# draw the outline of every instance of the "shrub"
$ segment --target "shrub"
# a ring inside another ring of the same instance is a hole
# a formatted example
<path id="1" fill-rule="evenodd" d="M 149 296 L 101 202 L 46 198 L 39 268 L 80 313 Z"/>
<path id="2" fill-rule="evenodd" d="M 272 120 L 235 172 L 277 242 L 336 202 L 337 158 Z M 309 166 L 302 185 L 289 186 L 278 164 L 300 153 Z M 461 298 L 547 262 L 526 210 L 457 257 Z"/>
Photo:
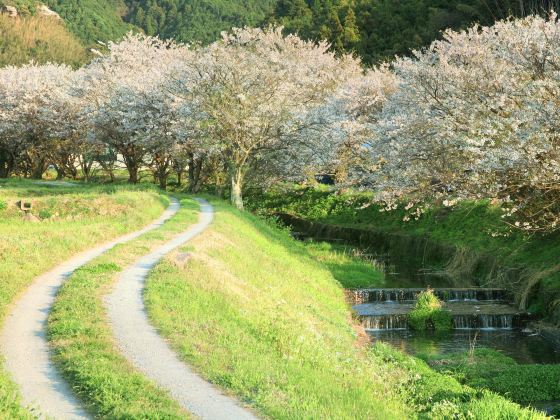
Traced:
<path id="1" fill-rule="evenodd" d="M 47 219 L 53 216 L 50 210 L 46 209 L 41 209 L 39 212 L 39 217 L 42 219 Z"/>
<path id="2" fill-rule="evenodd" d="M 431 289 L 427 289 L 427 290 L 419 294 L 414 308 L 408 315 L 408 323 L 411 328 L 417 330 L 435 329 L 439 331 L 452 329 L 452 318 L 448 311 L 442 308 L 442 302 L 436 297 Z"/>

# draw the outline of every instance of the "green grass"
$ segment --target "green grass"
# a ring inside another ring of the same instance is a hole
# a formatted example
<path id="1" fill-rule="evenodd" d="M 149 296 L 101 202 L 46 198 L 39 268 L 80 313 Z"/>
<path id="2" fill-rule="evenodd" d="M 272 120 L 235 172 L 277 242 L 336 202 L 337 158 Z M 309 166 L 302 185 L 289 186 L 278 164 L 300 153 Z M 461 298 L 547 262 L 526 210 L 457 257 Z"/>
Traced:
<path id="1" fill-rule="evenodd" d="M 349 289 L 356 288 L 379 287 L 383 287 L 385 283 L 384 275 L 379 266 L 373 261 L 363 258 L 357 250 L 351 247 L 342 245 L 335 245 L 325 242 L 320 242 L 306 241 L 304 244 L 308 254 L 327 267 L 335 279 L 339 282 L 342 287 Z"/>
<path id="2" fill-rule="evenodd" d="M 34 183 L 30 181 L 0 180 L 0 212 L 0 316 L 0 322 L 8 314 L 10 303 L 16 300 L 37 275 L 47 271 L 76 253 L 141 227 L 157 217 L 169 203 L 167 196 L 161 194 L 155 188 L 119 186 L 104 187 L 96 186 L 54 187 Z M 30 412 L 20 407 L 18 392 L 5 370 L 0 368 L 0 413 L 10 418 L 30 417 Z M 24 220 L 23 214 L 14 204 L 22 198 L 32 203 L 32 213 L 41 220 L 33 222 Z"/>
<path id="3" fill-rule="evenodd" d="M 460 353 L 434 357 L 425 357 L 429 365 L 438 371 L 446 373 L 475 388 L 488 389 L 505 396 L 519 403 L 527 403 L 543 401 L 560 401 L 560 365 L 523 365 L 495 350 L 480 348 L 472 352 Z"/>
<path id="4" fill-rule="evenodd" d="M 350 312 L 344 300 L 342 269 L 336 265 L 347 263 L 340 256 L 326 257 L 322 246 L 309 247 L 290 238 L 289 234 L 249 214 L 240 212 L 221 202 L 214 202 L 217 212 L 215 221 L 208 231 L 191 242 L 191 257 L 185 265 L 174 264 L 172 256 L 156 266 L 148 280 L 145 298 L 150 318 L 181 356 L 204 376 L 271 418 L 449 418 L 455 417 L 528 419 L 545 418 L 540 413 L 525 409 L 493 393 L 480 391 L 461 385 L 455 378 L 434 372 L 427 364 L 387 346 L 379 345 L 372 348 L 359 342 L 357 330 L 352 327 Z"/>
<path id="5" fill-rule="evenodd" d="M 198 205 L 190 199 L 182 199 L 182 207 L 176 215 L 157 230 L 150 232 L 131 242 L 118 246 L 76 271 L 67 281 L 61 289 L 49 318 L 48 335 L 55 354 L 55 361 L 74 390 L 95 416 L 106 418 L 140 418 L 159 419 L 184 418 L 188 416 L 165 392 L 160 390 L 149 380 L 131 366 L 115 347 L 103 304 L 103 297 L 109 290 L 118 273 L 150 250 L 168 240 L 175 234 L 182 231 L 197 220 Z"/>

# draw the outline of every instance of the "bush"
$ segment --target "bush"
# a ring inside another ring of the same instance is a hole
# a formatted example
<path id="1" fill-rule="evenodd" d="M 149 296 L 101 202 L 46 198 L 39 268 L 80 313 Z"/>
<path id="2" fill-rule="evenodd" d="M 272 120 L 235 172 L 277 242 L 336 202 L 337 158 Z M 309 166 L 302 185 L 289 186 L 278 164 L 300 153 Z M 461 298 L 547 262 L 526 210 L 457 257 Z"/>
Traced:
<path id="1" fill-rule="evenodd" d="M 417 330 L 421 330 L 432 329 L 440 331 L 446 330 L 450 330 L 452 326 L 452 318 L 449 312 L 442 308 L 442 302 L 436 297 L 431 289 L 428 289 L 418 295 L 416 304 L 413 310 L 408 315 L 408 323 L 411 328 Z"/>

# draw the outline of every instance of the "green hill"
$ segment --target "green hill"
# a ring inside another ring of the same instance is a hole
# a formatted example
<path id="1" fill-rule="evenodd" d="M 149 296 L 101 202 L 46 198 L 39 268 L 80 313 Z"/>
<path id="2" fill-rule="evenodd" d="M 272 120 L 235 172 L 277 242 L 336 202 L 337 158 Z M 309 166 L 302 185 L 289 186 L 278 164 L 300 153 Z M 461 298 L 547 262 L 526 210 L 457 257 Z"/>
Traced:
<path id="1" fill-rule="evenodd" d="M 129 11 L 125 19 L 143 29 L 147 34 L 152 35 L 158 34 L 163 37 L 189 42 L 196 41 L 208 44 L 218 38 L 221 31 L 227 30 L 232 27 L 257 26 L 261 25 L 267 15 L 272 13 L 276 0 L 142 0 L 136 1 L 126 0 Z"/>
<path id="2" fill-rule="evenodd" d="M 285 26 L 286 32 L 297 33 L 305 39 L 329 39 L 335 51 L 352 51 L 361 56 L 366 64 L 376 63 L 427 45 L 437 38 L 445 28 L 461 29 L 476 22 L 486 25 L 510 15 L 525 15 L 529 13 L 542 12 L 560 4 L 558 0 L 534 0 L 526 2 L 515 0 L 497 0 L 490 2 L 482 0 L 243 0 L 42 0 L 63 18 L 66 28 L 86 46 L 91 46 L 100 41 L 116 40 L 130 30 L 142 30 L 150 35 L 158 35 L 164 38 L 174 38 L 180 41 L 208 43 L 218 38 L 221 31 L 236 27 L 278 24 Z M 35 0 L 0 0 L 0 5 L 14 5 L 22 15 L 34 15 L 37 11 Z"/>
<path id="3" fill-rule="evenodd" d="M 98 41 L 105 41 L 118 39 L 134 27 L 123 21 L 122 16 L 126 11 L 126 6 L 122 0 L 46 0 L 46 3 L 66 21 L 69 29 L 86 45 L 90 45 Z"/>

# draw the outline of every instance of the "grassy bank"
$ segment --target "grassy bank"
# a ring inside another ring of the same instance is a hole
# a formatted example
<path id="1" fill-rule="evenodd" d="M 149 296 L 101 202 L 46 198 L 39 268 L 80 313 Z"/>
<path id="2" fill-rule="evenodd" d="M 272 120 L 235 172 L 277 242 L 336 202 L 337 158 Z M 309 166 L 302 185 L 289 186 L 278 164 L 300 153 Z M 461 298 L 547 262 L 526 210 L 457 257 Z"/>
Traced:
<path id="1" fill-rule="evenodd" d="M 0 320 L 4 319 L 12 302 L 22 293 L 35 277 L 53 267 L 78 252 L 125 233 L 139 228 L 157 217 L 168 204 L 168 198 L 149 187 L 137 188 L 125 186 L 113 187 L 87 187 L 83 186 L 67 187 L 51 186 L 28 181 L 0 180 L 0 284 Z M 0 372 L 0 413 L 9 418 L 27 417 L 31 414 L 20 407 L 17 390 L 3 368 Z M 31 216 L 26 216 L 15 204 L 21 199 L 32 204 Z"/>
<path id="2" fill-rule="evenodd" d="M 217 211 L 215 222 L 208 231 L 189 244 L 190 259 L 178 265 L 172 256 L 157 266 L 149 278 L 145 297 L 150 317 L 182 357 L 209 379 L 272 418 L 411 418 L 419 416 L 438 417 L 471 415 L 476 418 L 542 418 L 535 412 L 523 409 L 500 396 L 463 386 L 454 378 L 434 372 L 427 364 L 383 345 L 372 347 L 360 344 L 359 335 L 350 323 L 350 314 L 344 299 L 344 265 L 354 261 L 348 256 L 327 256 L 331 250 L 294 241 L 286 231 L 280 230 L 247 213 L 241 213 L 220 202 L 214 202 Z M 364 276 L 370 284 L 376 275 L 370 264 L 371 276 Z"/>
<path id="3" fill-rule="evenodd" d="M 508 268 L 510 273 L 520 273 L 520 277 L 515 279 L 515 284 L 505 284 L 527 301 L 530 312 L 549 316 L 556 324 L 560 322 L 560 233 L 545 236 L 539 235 L 530 236 L 516 229 L 512 229 L 505 223 L 500 210 L 486 202 L 464 202 L 454 207 L 433 208 L 417 220 L 403 221 L 406 212 L 402 208 L 388 212 L 382 211 L 377 205 L 371 205 L 371 195 L 355 193 L 334 194 L 324 188 L 287 188 L 266 193 L 249 195 L 247 200 L 249 209 L 262 214 L 270 214 L 276 212 L 287 212 L 306 219 L 328 224 L 378 230 L 403 235 L 426 236 L 436 241 L 456 247 L 460 250 L 468 250 L 493 258 L 501 265 Z M 458 263 L 467 265 L 473 262 L 466 260 Z"/>
<path id="4" fill-rule="evenodd" d="M 472 352 L 460 353 L 449 355 L 425 358 L 429 365 L 437 371 L 444 372 L 456 378 L 463 383 L 478 389 L 489 389 L 520 403 L 527 404 L 535 402 L 560 401 L 560 365 L 522 365 L 517 363 L 512 359 L 495 350 L 481 348 Z"/>
<path id="5" fill-rule="evenodd" d="M 61 289 L 49 318 L 48 335 L 55 354 L 55 361 L 73 389 L 95 416 L 105 418 L 184 418 L 189 416 L 166 393 L 157 388 L 154 384 L 133 368 L 115 347 L 103 304 L 103 297 L 110 289 L 119 272 L 155 247 L 170 239 L 174 235 L 184 230 L 197 220 L 198 205 L 190 199 L 183 199 L 181 208 L 177 214 L 160 228 L 144 235 L 134 241 L 118 246 L 76 271 L 67 281 Z"/>

